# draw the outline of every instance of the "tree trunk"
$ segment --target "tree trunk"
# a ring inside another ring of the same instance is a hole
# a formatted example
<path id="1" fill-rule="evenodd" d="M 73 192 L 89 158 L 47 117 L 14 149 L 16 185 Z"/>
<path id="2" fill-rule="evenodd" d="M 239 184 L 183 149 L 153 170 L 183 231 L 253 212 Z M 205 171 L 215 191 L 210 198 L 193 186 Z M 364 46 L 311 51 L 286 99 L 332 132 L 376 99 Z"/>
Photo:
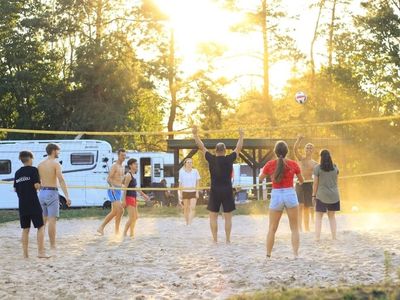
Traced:
<path id="1" fill-rule="evenodd" d="M 101 39 L 103 34 L 103 14 L 102 16 L 103 8 L 103 0 L 97 0 L 96 15 L 96 41 L 99 42 L 100 42 Z"/>
<path id="2" fill-rule="evenodd" d="M 333 38 L 334 34 L 335 18 L 336 8 L 337 0 L 333 0 L 333 3 L 331 15 L 331 21 L 329 31 L 328 53 L 328 65 L 330 70 L 332 69 L 333 59 Z"/>
<path id="3" fill-rule="evenodd" d="M 275 117 L 272 106 L 272 100 L 270 96 L 269 87 L 269 47 L 268 40 L 267 17 L 267 0 L 262 0 L 262 26 L 263 48 L 263 97 L 265 102 L 266 108 L 268 115 L 268 119 L 270 120 L 271 126 L 275 126 L 276 122 L 275 121 Z"/>
<path id="4" fill-rule="evenodd" d="M 177 95 L 176 78 L 175 55 L 175 48 L 174 31 L 175 30 L 171 29 L 170 36 L 169 54 L 168 65 L 168 77 L 169 87 L 171 98 L 171 104 L 170 113 L 168 121 L 168 130 L 169 132 L 173 131 L 173 127 L 176 116 L 177 102 Z M 168 139 L 174 139 L 174 134 L 168 135 Z"/>
<path id="5" fill-rule="evenodd" d="M 317 39 L 318 35 L 318 30 L 321 16 L 323 7 L 324 7 L 325 0 L 321 0 L 319 4 L 319 10 L 317 19 L 315 27 L 314 32 L 313 38 L 311 42 L 310 52 L 310 56 L 311 76 L 311 80 L 312 92 L 314 93 L 315 73 L 315 69 L 314 50 L 314 45 Z"/>

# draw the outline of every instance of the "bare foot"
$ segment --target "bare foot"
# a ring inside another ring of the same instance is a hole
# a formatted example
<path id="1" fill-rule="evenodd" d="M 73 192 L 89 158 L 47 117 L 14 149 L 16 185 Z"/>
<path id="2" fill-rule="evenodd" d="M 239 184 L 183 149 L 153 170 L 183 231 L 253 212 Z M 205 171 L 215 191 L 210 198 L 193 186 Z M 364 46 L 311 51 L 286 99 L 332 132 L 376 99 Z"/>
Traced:
<path id="1" fill-rule="evenodd" d="M 38 256 L 38 258 L 43 259 L 47 259 L 51 257 L 51 256 L 44 253 L 39 253 Z"/>
<path id="2" fill-rule="evenodd" d="M 102 236 L 104 235 L 104 228 L 99 227 L 97 230 L 97 233 Z"/>
<path id="3" fill-rule="evenodd" d="M 226 240 L 226 244 L 231 244 L 231 241 L 230 240 Z"/>

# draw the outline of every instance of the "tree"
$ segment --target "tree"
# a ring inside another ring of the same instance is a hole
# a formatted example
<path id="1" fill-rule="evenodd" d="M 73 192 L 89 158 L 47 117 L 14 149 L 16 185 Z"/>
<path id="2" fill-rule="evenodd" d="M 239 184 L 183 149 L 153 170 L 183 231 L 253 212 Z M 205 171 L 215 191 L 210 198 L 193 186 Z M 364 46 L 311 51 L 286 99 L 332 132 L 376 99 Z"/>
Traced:
<path id="1" fill-rule="evenodd" d="M 283 27 L 281 20 L 287 18 L 287 14 L 281 9 L 281 0 L 260 0 L 258 7 L 251 11 L 245 11 L 246 19 L 232 29 L 239 32 L 260 32 L 262 39 L 262 51 L 263 76 L 263 84 L 262 95 L 263 95 L 265 111 L 269 118 L 271 125 L 275 125 L 276 121 L 272 98 L 270 94 L 270 85 L 269 72 L 271 64 L 283 59 L 292 60 L 297 60 L 302 58 L 301 54 L 294 45 L 294 39 L 288 34 L 288 29 Z M 227 6 L 235 10 L 244 10 L 239 8 L 235 0 L 228 0 Z"/>

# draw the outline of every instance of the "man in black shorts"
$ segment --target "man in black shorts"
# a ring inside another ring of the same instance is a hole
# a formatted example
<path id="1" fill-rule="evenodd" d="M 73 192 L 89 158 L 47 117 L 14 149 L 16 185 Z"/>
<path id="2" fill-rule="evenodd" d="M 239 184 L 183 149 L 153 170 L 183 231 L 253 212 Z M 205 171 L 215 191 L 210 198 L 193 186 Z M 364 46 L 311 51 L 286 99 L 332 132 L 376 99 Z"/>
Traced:
<path id="1" fill-rule="evenodd" d="M 193 127 L 193 133 L 194 139 L 198 147 L 203 153 L 209 165 L 209 169 L 211 180 L 211 186 L 208 205 L 210 220 L 210 226 L 214 242 L 217 243 L 218 223 L 218 213 L 222 204 L 224 214 L 225 224 L 226 242 L 230 244 L 230 237 L 232 225 L 232 213 L 235 209 L 235 204 L 233 194 L 231 176 L 234 162 L 238 156 L 243 146 L 243 142 L 244 134 L 242 129 L 239 129 L 239 133 L 240 137 L 237 143 L 235 150 L 230 154 L 226 156 L 226 149 L 225 144 L 219 142 L 216 146 L 215 155 L 211 154 L 205 147 L 198 135 L 197 127 Z"/>
<path id="2" fill-rule="evenodd" d="M 44 243 L 44 224 L 41 206 L 38 197 L 37 192 L 40 188 L 40 182 L 38 169 L 32 166 L 33 158 L 33 154 L 28 151 L 21 151 L 19 157 L 24 166 L 16 171 L 14 179 L 14 187 L 19 199 L 19 211 L 21 228 L 23 229 L 22 236 L 23 253 L 24 258 L 28 258 L 28 250 L 29 232 L 32 221 L 34 227 L 38 229 L 37 235 L 38 249 L 38 258 L 46 258 L 50 257 L 45 254 Z"/>

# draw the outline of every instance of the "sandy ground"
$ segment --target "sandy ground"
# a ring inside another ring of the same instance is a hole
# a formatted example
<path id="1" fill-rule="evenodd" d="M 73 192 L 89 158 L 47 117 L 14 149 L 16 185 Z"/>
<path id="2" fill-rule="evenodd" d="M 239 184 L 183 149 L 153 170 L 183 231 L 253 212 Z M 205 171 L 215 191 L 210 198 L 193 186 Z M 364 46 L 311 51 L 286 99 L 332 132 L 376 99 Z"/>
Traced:
<path id="1" fill-rule="evenodd" d="M 182 220 L 177 218 L 143 218 L 138 220 L 136 240 L 123 240 L 112 235 L 113 226 L 106 227 L 106 235 L 101 237 L 94 235 L 100 220 L 91 219 L 60 221 L 58 225 L 59 245 L 54 257 L 48 260 L 36 259 L 36 234 L 31 233 L 30 260 L 21 260 L 19 222 L 8 223 L 0 226 L 0 299 L 11 299 L 162 299 L 224 299 L 230 295 L 276 287 L 321 287 L 377 283 L 385 280 L 384 251 L 388 251 L 392 266 L 390 274 L 394 280 L 398 280 L 396 272 L 400 267 L 400 215 L 351 214 L 338 216 L 339 232 L 337 241 L 331 242 L 325 218 L 322 240 L 319 244 L 315 243 L 313 233 L 301 234 L 301 259 L 293 260 L 287 219 L 285 215 L 279 229 L 272 260 L 266 261 L 264 244 L 268 218 L 260 216 L 235 216 L 231 246 L 223 243 L 222 220 L 220 220 L 220 243 L 216 245 L 211 244 L 207 218 L 197 218 L 191 227 L 184 226 Z"/>

